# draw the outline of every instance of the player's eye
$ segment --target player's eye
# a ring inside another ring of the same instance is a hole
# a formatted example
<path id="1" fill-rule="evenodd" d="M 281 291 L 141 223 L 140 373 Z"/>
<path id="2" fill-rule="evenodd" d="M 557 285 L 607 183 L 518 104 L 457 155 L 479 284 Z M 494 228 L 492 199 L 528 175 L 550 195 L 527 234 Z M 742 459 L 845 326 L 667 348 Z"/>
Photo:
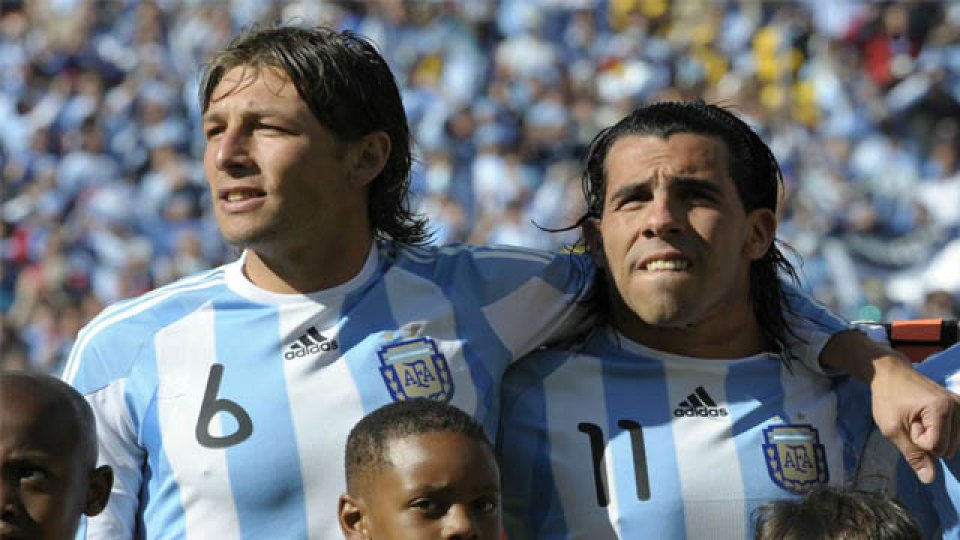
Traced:
<path id="1" fill-rule="evenodd" d="M 499 502 L 497 498 L 492 496 L 485 497 L 482 497 L 474 501 L 473 507 L 479 512 L 485 514 L 489 514 L 495 512 L 499 506 Z"/>
<path id="2" fill-rule="evenodd" d="M 223 126 L 219 125 L 209 125 L 204 127 L 204 134 L 207 140 L 211 140 L 218 135 L 223 132 Z"/>
<path id="3" fill-rule="evenodd" d="M 627 210 L 640 208 L 643 204 L 650 201 L 651 197 L 649 192 L 643 191 L 636 191 L 617 200 L 615 205 L 618 209 Z"/>
<path id="4" fill-rule="evenodd" d="M 437 519 L 441 517 L 446 512 L 444 507 L 438 500 L 431 498 L 419 498 L 411 502 L 410 506 L 416 510 L 432 518 Z"/>
<path id="5" fill-rule="evenodd" d="M 286 133 L 287 130 L 275 124 L 269 123 L 259 122 L 256 127 L 258 130 L 263 131 L 269 133 Z"/>
<path id="6" fill-rule="evenodd" d="M 34 465 L 25 464 L 16 467 L 14 473 L 16 477 L 21 482 L 29 483 L 33 484 L 42 482 L 50 478 L 50 474 L 49 471 L 42 467 Z"/>
<path id="7" fill-rule="evenodd" d="M 679 194 L 684 200 L 696 203 L 712 203 L 718 201 L 718 196 L 715 191 L 707 188 L 693 185 L 695 186 L 687 186 L 681 190 Z"/>

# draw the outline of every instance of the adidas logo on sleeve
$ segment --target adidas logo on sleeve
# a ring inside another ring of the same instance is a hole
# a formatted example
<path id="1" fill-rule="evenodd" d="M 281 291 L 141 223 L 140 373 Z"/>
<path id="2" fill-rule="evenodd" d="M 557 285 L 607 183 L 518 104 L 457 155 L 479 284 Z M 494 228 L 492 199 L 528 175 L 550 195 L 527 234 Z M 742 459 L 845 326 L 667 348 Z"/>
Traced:
<path id="1" fill-rule="evenodd" d="M 698 386 L 693 393 L 689 394 L 685 400 L 681 401 L 674 410 L 674 417 L 724 417 L 728 416 L 728 412 L 726 408 L 718 406 L 702 386 Z"/>
<path id="2" fill-rule="evenodd" d="M 324 337 L 315 327 L 311 327 L 294 342 L 287 347 L 284 353 L 284 358 L 288 360 L 329 351 L 337 350 L 339 347 L 338 340 Z"/>

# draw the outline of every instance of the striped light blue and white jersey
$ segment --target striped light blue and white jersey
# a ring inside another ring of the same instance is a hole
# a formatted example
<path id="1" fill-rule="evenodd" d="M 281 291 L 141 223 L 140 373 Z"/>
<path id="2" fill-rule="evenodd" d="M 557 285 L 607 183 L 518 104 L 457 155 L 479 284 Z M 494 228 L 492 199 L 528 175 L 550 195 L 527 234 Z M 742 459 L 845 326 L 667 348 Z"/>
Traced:
<path id="1" fill-rule="evenodd" d="M 877 432 L 871 436 L 865 461 L 869 466 L 868 473 L 884 481 L 892 494 L 903 503 L 917 520 L 925 538 L 942 538 L 960 539 L 960 460 L 960 453 L 953 457 L 937 460 L 936 480 L 930 485 L 921 484 L 912 470 L 894 446 Z M 930 357 L 917 366 L 918 371 L 956 393 L 960 393 L 960 344 Z"/>
<path id="2" fill-rule="evenodd" d="M 606 328 L 597 331 L 579 350 L 549 350 L 529 356 L 511 367 L 504 380 L 501 428 L 497 444 L 502 466 L 505 520 L 510 540 L 537 539 L 685 538 L 740 539 L 752 536 L 751 512 L 769 500 L 795 497 L 797 493 L 817 483 L 841 483 L 853 475 L 871 423 L 866 387 L 842 377 L 831 378 L 808 369 L 809 357 L 787 369 L 775 354 L 764 354 L 736 360 L 696 359 L 650 349 Z"/>
<path id="3" fill-rule="evenodd" d="M 521 249 L 477 247 L 409 248 L 385 242 L 373 248 L 361 272 L 342 286 L 309 295 L 277 295 L 257 288 L 243 276 L 241 260 L 109 307 L 82 330 L 65 369 L 65 379 L 87 397 L 96 412 L 101 461 L 114 467 L 115 483 L 106 512 L 86 523 L 87 538 L 303 538 L 338 538 L 337 501 L 344 489 L 343 451 L 348 431 L 364 415 L 394 400 L 425 398 L 445 400 L 477 416 L 492 436 L 497 430 L 500 379 L 508 364 L 571 325 L 580 311 L 578 298 L 593 275 L 584 257 L 545 254 Z"/>

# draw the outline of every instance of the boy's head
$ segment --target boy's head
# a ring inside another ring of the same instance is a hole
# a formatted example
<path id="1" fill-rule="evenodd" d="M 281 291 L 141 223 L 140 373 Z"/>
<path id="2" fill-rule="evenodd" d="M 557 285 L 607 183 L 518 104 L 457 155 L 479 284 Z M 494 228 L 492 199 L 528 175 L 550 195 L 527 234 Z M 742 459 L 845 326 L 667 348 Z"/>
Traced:
<path id="1" fill-rule="evenodd" d="M 345 462 L 348 492 L 341 496 L 339 506 L 340 524 L 346 538 L 371 540 L 456 538 L 497 539 L 501 532 L 501 520 L 499 472 L 493 450 L 481 427 L 472 417 L 452 406 L 429 400 L 396 402 L 375 411 L 358 422 L 348 437 Z"/>
<path id="2" fill-rule="evenodd" d="M 108 466 L 96 468 L 97 450 L 95 422 L 92 410 L 80 394 L 63 382 L 45 375 L 16 372 L 0 373 L 0 536 L 5 538 L 58 539 L 73 538 L 81 515 L 95 516 L 106 506 L 113 480 L 112 471 Z"/>
<path id="3" fill-rule="evenodd" d="M 755 513 L 755 539 L 760 540 L 801 540 L 811 538 L 826 540 L 921 540 L 921 534 L 916 523 L 903 506 L 898 502 L 881 493 L 826 486 L 821 486 L 811 491 L 801 500 L 787 500 L 771 502 L 757 509 Z"/>

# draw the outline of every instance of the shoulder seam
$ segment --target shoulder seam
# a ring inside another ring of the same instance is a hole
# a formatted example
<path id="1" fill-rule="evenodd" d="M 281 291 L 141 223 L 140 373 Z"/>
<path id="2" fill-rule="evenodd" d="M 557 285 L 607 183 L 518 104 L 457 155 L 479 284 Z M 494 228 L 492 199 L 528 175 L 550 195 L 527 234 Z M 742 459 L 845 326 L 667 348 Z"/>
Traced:
<path id="1" fill-rule="evenodd" d="M 181 283 L 176 287 L 162 288 L 135 299 L 121 308 L 103 312 L 80 331 L 74 346 L 69 355 L 64 369 L 62 379 L 72 385 L 79 369 L 82 355 L 86 347 L 99 332 L 117 323 L 137 315 L 177 294 L 195 291 L 219 285 L 223 282 L 222 271 L 185 284 Z"/>

